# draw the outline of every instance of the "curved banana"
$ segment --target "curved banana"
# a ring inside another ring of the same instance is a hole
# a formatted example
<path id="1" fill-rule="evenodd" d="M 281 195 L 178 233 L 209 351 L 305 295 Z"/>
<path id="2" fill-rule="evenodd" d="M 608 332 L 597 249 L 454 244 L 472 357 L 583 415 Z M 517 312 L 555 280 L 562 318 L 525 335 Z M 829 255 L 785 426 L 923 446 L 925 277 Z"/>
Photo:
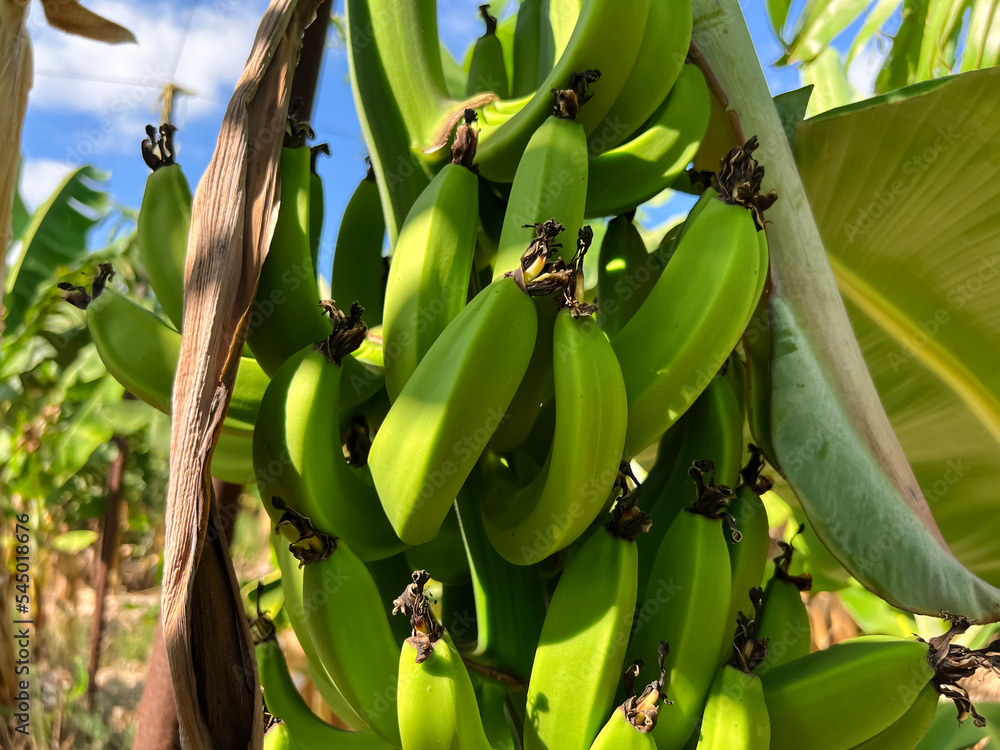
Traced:
<path id="1" fill-rule="evenodd" d="M 372 444 L 369 461 L 376 488 L 397 536 L 408 544 L 421 544 L 435 537 L 457 494 L 507 409 L 528 364 L 536 337 L 537 317 L 533 302 L 512 277 L 494 282 L 476 296 L 438 337 L 394 402 Z"/>
<path id="2" fill-rule="evenodd" d="M 429 542 L 408 548 L 405 553 L 409 569 L 426 569 L 434 580 L 452 586 L 466 585 L 471 581 L 470 566 L 465 553 L 461 528 L 457 513 L 457 507 L 453 506 L 447 515 L 437 536 Z"/>
<path id="3" fill-rule="evenodd" d="M 157 300 L 166 316 L 177 330 L 181 331 L 182 321 L 184 270 L 192 200 L 190 188 L 179 165 L 174 162 L 173 134 L 177 128 L 167 123 L 160 125 L 158 133 L 152 126 L 146 126 L 147 140 L 143 140 L 143 158 L 154 171 L 147 179 L 137 222 L 136 239 L 142 265 Z M 153 150 L 154 143 L 159 150 L 158 156 Z"/>
<path id="4" fill-rule="evenodd" d="M 677 431 L 680 435 L 673 453 L 667 456 L 671 461 L 667 476 L 657 492 L 655 478 L 659 471 L 655 468 L 643 486 L 644 500 L 653 525 L 649 533 L 639 537 L 640 590 L 644 590 L 655 559 L 664 538 L 675 519 L 698 495 L 689 473 L 694 461 L 709 460 L 714 464 L 716 482 L 727 487 L 734 486 L 739 476 L 739 468 L 742 455 L 743 415 L 729 385 L 724 378 L 717 376 L 678 422 L 669 429 L 664 438 Z M 734 621 L 727 617 L 729 623 Z"/>
<path id="5" fill-rule="evenodd" d="M 361 180 L 344 210 L 337 236 L 330 277 L 330 295 L 333 300 L 345 306 L 356 300 L 360 302 L 365 311 L 365 317 L 371 328 L 382 323 L 384 294 L 383 285 L 383 265 L 382 248 L 385 236 L 385 223 L 374 173 L 369 164 L 366 176 Z"/>
<path id="6" fill-rule="evenodd" d="M 271 725 L 264 737 L 263 746 L 263 750 L 298 750 L 298 746 L 292 740 L 285 724 L 281 722 L 277 722 Z"/>
<path id="7" fill-rule="evenodd" d="M 851 750 L 914 750 L 928 732 L 934 720 L 940 697 L 934 685 L 929 682 L 920 692 L 912 705 L 897 721 L 875 736 L 855 746 Z"/>
<path id="8" fill-rule="evenodd" d="M 667 642 L 661 642 L 658 649 L 659 679 L 649 684 L 641 695 L 636 696 L 633 689 L 633 684 L 643 665 L 642 661 L 636 661 L 625 671 L 624 684 L 627 697 L 624 703 L 616 709 L 591 746 L 591 750 L 655 750 L 658 746 L 651 733 L 657 723 L 661 700 L 667 705 L 671 704 L 663 692 L 665 677 L 664 660 L 669 649 Z"/>
<path id="9" fill-rule="evenodd" d="M 550 90 L 569 87 L 573 75 L 591 71 L 600 71 L 600 80 L 589 89 L 590 99 L 580 112 L 580 121 L 587 134 L 600 127 L 632 69 L 643 33 L 643 24 L 635 21 L 647 17 L 649 0 L 583 0 L 579 16 L 564 50 L 533 96 L 527 99 L 486 104 L 480 111 L 482 128 L 478 163 L 482 176 L 494 182 L 509 182 L 514 178 L 515 170 L 534 131 L 543 124 L 550 111 Z"/>
<path id="10" fill-rule="evenodd" d="M 223 431 L 219 436 L 212 454 L 211 465 L 211 475 L 217 479 L 239 485 L 243 485 L 254 481 L 254 472 L 252 458 L 252 435 L 233 434 Z"/>
<path id="11" fill-rule="evenodd" d="M 521 0 L 517 12 L 513 46 L 513 76 L 511 82 L 511 97 L 518 98 L 533 94 L 547 71 L 541 75 L 539 67 L 540 61 L 541 8 L 542 0 Z"/>
<path id="12" fill-rule="evenodd" d="M 318 307 L 319 293 L 312 258 L 309 217 L 311 172 L 310 168 L 311 154 L 309 148 L 303 147 L 282 147 L 280 162 L 280 205 L 270 248 L 262 265 L 254 303 L 249 316 L 247 344 L 265 372 L 272 375 L 287 358 L 304 347 L 331 334 L 331 326 Z"/>
<path id="13" fill-rule="evenodd" d="M 343 696 L 321 661 L 308 629 L 305 606 L 303 598 L 303 569 L 293 553 L 289 544 L 280 542 L 272 535 L 271 546 L 280 570 L 285 612 L 308 663 L 312 680 L 322 698 L 339 719 L 356 730 L 367 726 Z"/>
<path id="14" fill-rule="evenodd" d="M 626 141 L 650 119 L 671 91 L 686 60 L 691 40 L 692 24 L 692 5 L 682 0 L 656 0 L 650 2 L 643 35 L 635 61 L 629 76 L 605 118 L 605 125 L 590 134 L 589 147 L 592 154 L 600 154 Z"/>
<path id="15" fill-rule="evenodd" d="M 662 640 L 669 642 L 670 649 L 664 663 L 673 706 L 661 714 L 653 731 L 658 747 L 668 750 L 681 748 L 694 730 L 716 672 L 721 644 L 733 629 L 726 621 L 730 599 L 730 575 L 727 545 L 720 520 L 724 517 L 732 491 L 721 485 L 705 484 L 704 474 L 711 471 L 710 461 L 692 467 L 692 475 L 699 490 L 697 500 L 677 515 L 663 539 L 651 570 L 625 660 L 650 659 L 657 651 L 657 644 Z"/>
<path id="16" fill-rule="evenodd" d="M 492 92 L 503 98 L 509 97 L 510 87 L 505 66 L 502 45 L 496 34 L 497 19 L 489 13 L 489 4 L 479 5 L 479 10 L 486 25 L 486 32 L 477 39 L 472 52 L 465 95 L 470 96 L 479 92 Z"/>
<path id="17" fill-rule="evenodd" d="M 393 252 L 385 294 L 383 338 L 386 355 L 386 388 L 391 400 L 395 400 L 433 343 L 466 304 L 475 248 L 478 219 L 478 178 L 471 168 L 475 154 L 476 132 L 469 123 L 463 123 L 457 130 L 452 152 L 452 161 L 439 172 L 413 205 L 401 229 Z"/>
<path id="18" fill-rule="evenodd" d="M 769 651 L 766 666 L 770 669 L 803 657 L 810 653 L 811 633 L 809 615 L 800 593 L 811 588 L 811 577 L 807 574 L 792 577 L 788 572 L 794 550 L 790 543 L 779 542 L 782 553 L 774 559 L 775 572 L 765 587 L 761 613 L 757 625 L 759 636 L 769 639 Z"/>
<path id="19" fill-rule="evenodd" d="M 512 492 L 508 482 L 495 482 L 482 499 L 484 525 L 491 542 L 504 558 L 517 565 L 529 565 L 563 549 L 579 537 L 602 510 L 617 480 L 624 434 L 625 393 L 617 360 L 605 335 L 590 314 L 578 318 L 575 310 L 565 309 L 558 312 L 553 333 L 553 364 L 556 410 L 555 436 L 549 456 L 537 477 L 525 487 Z"/>
<path id="20" fill-rule="evenodd" d="M 624 453 L 629 458 L 658 438 L 690 406 L 715 375 L 740 338 L 754 305 L 760 264 L 760 249 L 753 218 L 745 207 L 728 204 L 709 191 L 694 223 L 688 228 L 645 302 L 612 341 L 623 371 L 628 395 L 629 422 Z"/>
<path id="21" fill-rule="evenodd" d="M 337 331 L 323 347 L 307 347 L 287 360 L 276 372 L 263 398 L 253 443 L 253 455 L 258 487 L 266 509 L 279 521 L 286 507 L 305 515 L 319 532 L 344 538 L 363 560 L 372 560 L 392 556 L 406 547 L 395 535 L 375 490 L 366 480 L 367 469 L 351 467 L 345 459 L 337 415 L 341 412 L 342 377 L 345 369 L 340 363 L 350 358 L 350 350 L 366 332 L 357 315 L 359 309 L 356 305 L 350 317 L 337 321 Z"/>
<path id="22" fill-rule="evenodd" d="M 308 630 L 321 662 L 349 704 L 372 729 L 396 747 L 401 747 L 396 711 L 396 686 L 398 670 L 397 645 L 392 633 L 377 587 L 365 565 L 343 540 L 328 539 L 332 549 L 327 558 L 305 565 L 303 573 L 303 602 Z"/>
<path id="23" fill-rule="evenodd" d="M 542 69 L 547 72 L 553 68 L 566 49 L 580 16 L 581 10 L 581 0 L 543 0 L 541 13 L 547 18 L 546 33 L 541 38 L 540 64 Z"/>
<path id="24" fill-rule="evenodd" d="M 472 678 L 477 697 L 484 730 L 490 746 L 494 750 L 517 750 L 521 744 L 515 744 L 514 733 L 509 720 L 506 706 L 508 691 L 506 686 L 486 678 L 476 679 L 475 674 L 469 674 Z"/>
<path id="25" fill-rule="evenodd" d="M 557 583 L 544 622 L 529 681 L 524 738 L 524 750 L 538 750 L 555 747 L 588 747 L 598 735 L 605 717 L 611 708 L 624 657 L 635 608 L 638 558 L 634 537 L 648 528 L 649 518 L 634 505 L 637 492 L 618 500 L 612 521 L 602 528 L 595 529 L 570 560 Z"/>
<path id="26" fill-rule="evenodd" d="M 331 155 L 327 142 L 310 147 L 309 232 L 311 261 L 314 270 L 318 268 L 318 258 L 321 242 L 325 208 L 325 199 L 322 179 L 317 170 L 317 161 L 320 154 Z"/>
<path id="27" fill-rule="evenodd" d="M 181 335 L 155 315 L 112 289 L 108 288 L 89 304 L 86 310 L 87 325 L 98 352 L 108 371 L 130 392 L 163 413 L 170 414 L 172 386 L 180 351 Z M 248 437 L 252 435 L 258 416 L 260 404 L 270 379 L 255 360 L 243 356 L 240 363 L 223 428 L 225 432 L 238 436 Z"/>
<path id="28" fill-rule="evenodd" d="M 585 216 L 611 216 L 627 213 L 664 190 L 684 171 L 699 147 L 708 123 L 710 96 L 704 77 L 695 65 L 684 65 L 670 92 L 650 118 L 648 126 L 629 141 L 591 158 Z"/>
<path id="29" fill-rule="evenodd" d="M 597 281 L 597 320 L 609 337 L 614 337 L 628 321 L 646 298 L 655 280 L 650 267 L 655 259 L 647 253 L 645 244 L 633 221 L 635 212 L 618 216 L 610 221 L 600 247 Z"/>
<path id="30" fill-rule="evenodd" d="M 371 731 L 354 732 L 342 730 L 327 723 L 315 714 L 299 693 L 290 673 L 285 657 L 275 635 L 273 623 L 263 618 L 255 623 L 255 628 L 270 628 L 270 636 L 256 645 L 255 649 L 261 685 L 263 689 L 265 705 L 269 713 L 283 722 L 293 743 L 306 747 L 332 746 L 349 750 L 387 750 L 393 746 Z"/>

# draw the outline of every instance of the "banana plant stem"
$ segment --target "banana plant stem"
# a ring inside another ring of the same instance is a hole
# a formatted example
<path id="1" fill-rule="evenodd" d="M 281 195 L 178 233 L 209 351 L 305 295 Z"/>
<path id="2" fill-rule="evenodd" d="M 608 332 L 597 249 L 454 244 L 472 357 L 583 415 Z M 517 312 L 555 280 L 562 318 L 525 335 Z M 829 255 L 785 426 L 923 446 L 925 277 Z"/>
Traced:
<path id="1" fill-rule="evenodd" d="M 918 485 L 884 411 L 854 335 L 800 177 L 743 16 L 737 0 L 693 0 L 693 20 L 692 57 L 725 104 L 735 135 L 743 141 L 743 136 L 757 135 L 761 145 L 755 156 L 766 169 L 763 190 L 775 190 L 780 198 L 768 211 L 766 230 L 771 262 L 769 300 L 780 296 L 794 311 L 803 329 L 808 331 L 817 356 L 823 362 L 848 416 L 893 484 L 930 529 L 940 538 Z"/>

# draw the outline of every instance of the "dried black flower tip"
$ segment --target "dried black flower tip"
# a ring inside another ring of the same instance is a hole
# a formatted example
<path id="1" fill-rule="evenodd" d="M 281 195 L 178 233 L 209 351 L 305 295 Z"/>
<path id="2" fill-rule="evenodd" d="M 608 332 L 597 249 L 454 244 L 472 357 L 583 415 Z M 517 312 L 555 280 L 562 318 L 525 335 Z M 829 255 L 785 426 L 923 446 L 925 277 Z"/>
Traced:
<path id="1" fill-rule="evenodd" d="M 62 291 L 62 299 L 67 302 L 80 309 L 86 310 L 91 301 L 91 297 L 84 287 L 73 285 L 67 282 L 59 282 L 56 287 Z"/>
<path id="2" fill-rule="evenodd" d="M 392 614 L 400 613 L 410 617 L 412 634 L 407 640 L 417 651 L 416 664 L 424 662 L 433 650 L 434 644 L 444 635 L 444 629 L 431 612 L 429 599 L 423 590 L 430 578 L 426 570 L 417 570 L 412 573 L 412 581 L 398 598 L 394 600 Z"/>
<path id="3" fill-rule="evenodd" d="M 360 414 L 354 414 L 351 423 L 343 440 L 345 451 L 345 456 L 349 465 L 359 467 L 366 465 L 372 442 L 370 426 L 366 418 Z"/>
<path id="4" fill-rule="evenodd" d="M 323 143 L 310 147 L 310 169 L 311 173 L 315 174 L 317 170 L 316 168 L 317 160 L 320 155 L 330 156 L 330 151 L 328 143 Z"/>
<path id="5" fill-rule="evenodd" d="M 715 189 L 726 203 L 743 206 L 751 211 L 757 231 L 763 230 L 765 223 L 763 212 L 772 206 L 778 197 L 773 191 L 762 195 L 761 190 L 764 169 L 751 155 L 760 146 L 756 136 L 751 136 L 743 146 L 734 147 L 720 161 L 720 170 L 717 174 L 709 171 L 689 170 L 688 174 L 692 184 Z"/>
<path id="6" fill-rule="evenodd" d="M 664 690 L 666 675 L 664 661 L 670 649 L 666 641 L 661 641 L 658 650 L 658 664 L 660 672 L 659 679 L 648 684 L 640 696 L 636 696 L 633 689 L 633 685 L 639 670 L 643 666 L 641 661 L 637 661 L 626 670 L 624 680 L 627 698 L 622 707 L 629 722 L 642 733 L 650 733 L 657 723 L 659 704 L 672 705 L 671 701 L 667 700 Z"/>
<path id="7" fill-rule="evenodd" d="M 794 551 L 792 544 L 794 537 L 788 544 L 781 540 L 777 543 L 781 553 L 773 559 L 775 567 L 774 578 L 797 587 L 799 591 L 810 591 L 812 583 L 810 573 L 804 573 L 798 576 L 792 576 L 788 573 L 791 564 Z M 805 525 L 801 523 L 795 535 L 796 536 L 804 532 Z"/>
<path id="8" fill-rule="evenodd" d="M 173 136 L 177 129 L 174 125 L 168 123 L 160 124 L 159 131 L 150 124 L 145 127 L 147 138 L 141 142 L 141 151 L 144 162 L 154 171 L 164 166 L 175 164 L 175 151 L 173 141 Z"/>
<path id="9" fill-rule="evenodd" d="M 584 258 L 592 243 L 593 237 L 593 229 L 589 224 L 579 229 L 576 252 L 569 262 L 571 270 L 571 276 L 559 305 L 569 308 L 573 317 L 588 317 L 598 310 L 596 305 L 584 302 L 585 289 L 584 276 Z"/>
<path id="10" fill-rule="evenodd" d="M 522 255 L 517 269 L 504 275 L 513 275 L 518 286 L 523 290 L 543 272 L 549 257 L 556 248 L 561 248 L 561 243 L 552 242 L 564 229 L 562 225 L 551 219 L 541 223 L 525 225 L 522 227 L 535 229 L 535 235 Z"/>
<path id="11" fill-rule="evenodd" d="M 577 95 L 575 91 L 571 89 L 551 89 L 555 99 L 551 114 L 557 118 L 575 121 L 579 111 L 580 103 Z"/>
<path id="12" fill-rule="evenodd" d="M 110 263 L 103 262 L 98 264 L 97 271 L 92 283 L 91 294 L 91 300 L 96 299 L 102 294 L 108 282 L 116 275 Z"/>
<path id="13" fill-rule="evenodd" d="M 290 105 L 285 127 L 283 143 L 284 147 L 293 148 L 299 148 L 305 146 L 306 141 L 314 139 L 315 134 L 309 123 L 299 117 L 299 111 L 303 106 L 303 100 L 299 96 Z"/>
<path id="14" fill-rule="evenodd" d="M 593 94 L 590 90 L 591 86 L 599 80 L 601 76 L 600 70 L 593 69 L 589 69 L 579 73 L 575 73 L 571 75 L 569 88 L 575 92 L 579 105 L 581 106 L 592 98 Z"/>
<path id="15" fill-rule="evenodd" d="M 714 519 L 726 519 L 730 526 L 733 542 L 739 542 L 742 536 L 735 524 L 735 520 L 728 512 L 728 505 L 735 495 L 732 489 L 724 485 L 716 485 L 714 479 L 714 462 L 706 460 L 693 461 L 688 473 L 696 483 L 698 497 L 685 511 L 695 513 Z M 711 475 L 707 484 L 705 480 L 705 475 Z"/>
<path id="16" fill-rule="evenodd" d="M 761 495 L 773 488 L 773 479 L 760 475 L 765 466 L 762 449 L 750 442 L 748 448 L 750 455 L 748 462 L 740 471 L 740 483 L 751 488 L 755 494 Z"/>
<path id="17" fill-rule="evenodd" d="M 335 300 L 323 300 L 318 303 L 321 308 L 334 324 L 333 331 L 327 339 L 314 344 L 314 348 L 322 352 L 327 359 L 339 366 L 346 355 L 356 350 L 364 340 L 367 334 L 368 327 L 362 320 L 364 309 L 357 300 L 352 304 L 349 314 L 345 315 L 335 304 Z"/>
<path id="18" fill-rule="evenodd" d="M 749 619 L 741 610 L 737 614 L 737 626 L 733 640 L 733 657 L 728 663 L 749 674 L 759 666 L 766 659 L 768 651 L 768 639 L 757 639 L 757 624 L 759 620 L 763 594 L 763 589 L 756 587 L 749 590 L 749 597 L 754 608 L 754 619 Z"/>
<path id="19" fill-rule="evenodd" d="M 466 109 L 464 113 L 464 119 L 457 127 L 451 153 L 451 163 L 463 166 L 474 172 L 478 171 L 474 165 L 474 161 L 478 144 L 479 130 L 473 126 L 477 121 L 477 116 L 474 110 Z"/>

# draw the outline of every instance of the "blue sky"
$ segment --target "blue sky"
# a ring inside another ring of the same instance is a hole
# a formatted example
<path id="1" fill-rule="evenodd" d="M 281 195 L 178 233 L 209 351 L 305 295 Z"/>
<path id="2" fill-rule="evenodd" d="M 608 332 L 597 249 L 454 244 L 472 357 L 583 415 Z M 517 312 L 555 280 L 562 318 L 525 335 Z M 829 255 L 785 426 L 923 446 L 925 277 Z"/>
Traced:
<path id="1" fill-rule="evenodd" d="M 211 157 L 224 109 L 248 52 L 260 17 L 267 4 L 266 0 L 181 0 L 171 3 L 117 0 L 91 0 L 85 5 L 133 30 L 140 44 L 111 47 L 62 34 L 46 26 L 38 0 L 33 0 L 29 22 L 35 49 L 35 80 L 24 129 L 22 193 L 30 208 L 38 205 L 73 167 L 91 163 L 109 174 L 109 188 L 115 200 L 131 208 L 139 205 L 148 170 L 139 156 L 144 124 L 160 122 L 158 99 L 164 83 L 173 82 L 192 93 L 177 100 L 174 121 L 179 127 L 179 159 L 193 188 Z M 333 44 L 327 50 L 313 122 L 319 142 L 328 141 L 332 158 L 321 160 L 319 169 L 325 180 L 326 218 L 319 270 L 328 276 L 338 219 L 363 172 L 366 153 L 350 91 L 345 50 Z M 740 0 L 773 94 L 799 87 L 798 71 L 767 66 L 782 54 L 764 15 L 763 0 Z M 475 0 L 439 0 L 440 37 L 458 60 L 482 30 Z"/>

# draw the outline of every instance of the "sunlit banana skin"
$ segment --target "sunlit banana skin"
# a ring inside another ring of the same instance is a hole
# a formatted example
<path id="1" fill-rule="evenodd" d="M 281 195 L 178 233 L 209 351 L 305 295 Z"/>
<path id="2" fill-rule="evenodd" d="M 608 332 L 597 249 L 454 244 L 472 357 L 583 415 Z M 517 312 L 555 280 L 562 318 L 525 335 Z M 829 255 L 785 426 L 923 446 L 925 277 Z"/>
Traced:
<path id="1" fill-rule="evenodd" d="M 607 115 L 603 126 L 596 129 L 590 134 L 589 143 L 591 153 L 600 154 L 621 144 L 638 131 L 653 115 L 672 89 L 687 57 L 692 32 L 692 9 L 690 4 L 681 0 L 656 0 L 650 2 L 643 35 L 632 70 Z"/>
<path id="2" fill-rule="evenodd" d="M 372 444 L 369 461 L 375 485 L 388 516 L 399 538 L 412 545 L 430 541 L 437 533 L 453 501 L 507 409 L 528 364 L 536 336 L 537 320 L 534 303 L 510 277 L 492 283 L 471 301 L 436 340 L 398 396 Z"/>
<path id="3" fill-rule="evenodd" d="M 382 323 L 384 292 L 382 248 L 385 236 L 385 222 L 377 186 L 373 171 L 369 170 L 365 178 L 360 181 L 342 215 L 335 246 L 330 279 L 330 296 L 339 305 L 346 307 L 356 300 L 363 306 L 366 323 L 372 328 Z"/>
<path id="4" fill-rule="evenodd" d="M 157 168 L 147 179 L 137 222 L 137 242 L 142 265 L 155 295 L 166 316 L 179 332 L 182 322 L 184 267 L 192 201 L 190 189 L 180 166 L 175 163 Z"/>
<path id="5" fill-rule="evenodd" d="M 475 247 L 478 218 L 478 179 L 471 170 L 460 164 L 448 164 L 439 172 L 413 205 L 401 230 L 394 249 L 385 295 L 383 336 L 386 359 L 386 387 L 391 400 L 395 400 L 432 344 L 466 304 Z"/>
<path id="6" fill-rule="evenodd" d="M 263 688 L 265 705 L 270 713 L 283 721 L 294 744 L 304 747 L 317 747 L 325 745 L 361 750 L 387 750 L 393 746 L 372 731 L 354 732 L 342 730 L 329 724 L 316 715 L 300 695 L 289 671 L 285 657 L 276 638 L 271 638 L 256 645 L 255 649 L 261 684 Z"/>
<path id="7" fill-rule="evenodd" d="M 612 705 L 616 687 L 619 680 L 635 607 L 638 557 L 634 539 L 618 537 L 619 528 L 610 523 L 607 528 L 597 527 L 571 559 L 558 582 L 546 615 L 528 687 L 524 750 L 558 747 L 588 747 L 597 736 Z"/>
<path id="8" fill-rule="evenodd" d="M 261 410 L 254 436 L 253 453 L 259 491 L 268 511 L 279 519 L 283 508 L 275 508 L 273 498 L 278 497 L 289 507 L 307 516 L 317 530 L 329 535 L 343 537 L 363 560 L 372 560 L 395 555 L 407 546 L 395 536 L 375 489 L 364 479 L 368 469 L 350 467 L 345 459 L 338 418 L 344 366 L 328 360 L 325 353 L 309 346 L 287 360 L 275 373 L 261 403 Z"/>
<path id="9" fill-rule="evenodd" d="M 434 643 L 433 649 L 424 661 L 417 663 L 418 652 L 409 640 L 405 641 L 399 654 L 398 679 L 398 720 L 403 750 L 489 750 L 491 746 L 485 734 L 474 689 L 462 657 L 455 648 L 447 634 Z"/>
<path id="10" fill-rule="evenodd" d="M 701 200 L 708 201 L 683 237 L 643 305 L 612 341 L 622 367 L 628 398 L 629 424 L 625 442 L 625 455 L 630 457 L 653 442 L 683 414 L 712 379 L 737 343 L 752 310 L 760 266 L 760 246 L 749 210 L 708 195 Z"/>
<path id="11" fill-rule="evenodd" d="M 542 78 L 549 73 L 546 69 L 541 75 L 539 70 L 541 21 L 540 16 L 542 0 L 522 0 L 518 7 L 514 39 L 513 53 L 514 63 L 511 84 L 511 96 L 517 98 L 533 94 Z"/>
<path id="12" fill-rule="evenodd" d="M 775 571 L 764 590 L 762 608 L 757 621 L 758 636 L 769 639 L 769 653 L 764 667 L 771 669 L 809 655 L 811 647 L 811 629 L 808 611 L 800 592 L 809 590 L 811 583 L 808 574 L 801 576 L 788 576 L 788 567 L 791 561 L 792 545 L 781 542 L 783 553 L 774 560 Z"/>
<path id="13" fill-rule="evenodd" d="M 632 316 L 646 298 L 652 286 L 651 258 L 630 214 L 615 217 L 609 222 L 600 248 L 597 280 L 598 322 L 609 337 L 613 337 Z"/>
<path id="14" fill-rule="evenodd" d="M 704 77 L 695 65 L 684 65 L 673 87 L 659 108 L 653 114 L 647 127 L 630 140 L 591 158 L 585 214 L 589 217 L 621 214 L 632 210 L 661 192 L 682 174 L 698 149 L 708 123 L 710 97 Z"/>
<path id="15" fill-rule="evenodd" d="M 509 97 L 510 87 L 505 66 L 502 44 L 496 33 L 497 19 L 489 14 L 487 6 L 480 6 L 480 12 L 486 23 L 486 32 L 477 39 L 473 49 L 469 67 L 466 95 L 471 96 L 479 92 L 492 92 L 503 98 Z"/>
<path id="16" fill-rule="evenodd" d="M 591 746 L 591 750 L 657 750 L 657 745 L 652 734 L 640 732 L 627 718 L 623 708 L 619 707 L 614 712 Z"/>
<path id="17" fill-rule="evenodd" d="M 883 731 L 896 721 L 911 707 L 934 673 L 927 658 L 929 644 L 885 636 L 864 636 L 839 643 L 762 673 L 761 678 L 771 724 L 771 749 L 778 750 L 807 747 L 817 750 L 845 750 Z"/>
<path id="18" fill-rule="evenodd" d="M 925 736 L 933 723 L 940 697 L 933 684 L 928 684 L 921 691 L 912 705 L 897 721 L 875 736 L 855 746 L 851 750 L 913 750 Z"/>
<path id="19" fill-rule="evenodd" d="M 697 750 L 768 750 L 770 743 L 770 724 L 760 679 L 756 674 L 747 673 L 732 665 L 726 663 L 719 670 L 709 692 L 703 715 Z"/>
<path id="20" fill-rule="evenodd" d="M 181 335 L 155 315 L 112 289 L 106 290 L 89 304 L 86 311 L 87 325 L 102 360 L 112 376 L 137 397 L 164 413 L 170 412 L 172 386 L 180 352 Z M 237 436 L 249 437 L 252 433 L 269 379 L 255 360 L 242 357 L 222 430 Z"/>
<path id="21" fill-rule="evenodd" d="M 394 638 L 376 585 L 361 559 L 340 539 L 328 559 L 304 565 L 302 590 L 306 624 L 321 662 L 349 704 L 371 728 L 395 747 L 401 747 L 396 712 L 396 686 L 398 671 L 398 645 Z"/>
<path id="22" fill-rule="evenodd" d="M 311 256 L 311 243 L 309 235 L 309 193 L 311 177 L 309 148 L 285 148 L 281 151 L 280 174 L 280 206 L 271 245 L 261 269 L 255 300 L 249 318 L 248 345 L 265 372 L 271 374 L 290 356 L 303 347 L 330 335 L 331 326 L 318 307 L 319 293 Z"/>
<path id="23" fill-rule="evenodd" d="M 564 548 L 579 537 L 603 508 L 617 478 L 624 435 L 625 392 L 617 360 L 605 335 L 591 316 L 575 317 L 568 308 L 558 313 L 553 334 L 553 366 L 556 405 L 555 436 L 549 456 L 536 479 L 515 493 L 509 495 L 500 484 L 488 490 L 483 500 L 483 521 L 491 542 L 500 554 L 511 563 L 522 565 L 532 564 Z"/>

